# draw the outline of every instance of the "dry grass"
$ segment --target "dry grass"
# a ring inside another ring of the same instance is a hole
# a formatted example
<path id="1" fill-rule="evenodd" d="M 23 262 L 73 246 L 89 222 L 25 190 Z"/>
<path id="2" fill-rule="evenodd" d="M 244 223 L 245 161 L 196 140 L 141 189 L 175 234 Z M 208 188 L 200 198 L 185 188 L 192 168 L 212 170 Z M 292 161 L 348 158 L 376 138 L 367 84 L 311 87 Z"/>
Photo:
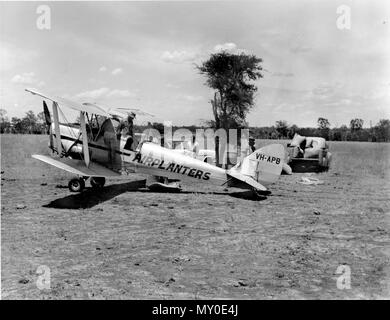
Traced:
<path id="1" fill-rule="evenodd" d="M 349 299 L 390 298 L 390 274 L 389 265 L 390 225 L 389 144 L 351 143 L 331 143 L 330 149 L 335 159 L 330 172 L 316 175 L 325 184 L 317 186 L 306 186 L 299 183 L 302 175 L 282 176 L 272 188 L 272 194 L 262 201 L 252 201 L 243 193 L 214 188 L 201 184 L 186 185 L 185 192 L 178 194 L 152 193 L 141 188 L 140 176 L 135 176 L 129 181 L 113 180 L 99 193 L 88 188 L 83 194 L 71 194 L 66 187 L 68 175 L 30 158 L 31 153 L 46 152 L 47 140 L 41 136 L 1 136 L 2 171 L 2 211 L 1 215 L 2 241 L 2 297 L 6 299 L 21 298 L 40 299 L 111 298 L 134 299 L 142 298 L 189 299 L 195 298 L 288 299 Z M 342 264 L 347 264 L 352 269 L 351 290 L 339 290 L 336 286 L 336 269 Z M 51 290 L 41 291 L 35 286 L 38 265 L 50 266 L 51 272 Z M 276 141 L 257 141 L 259 146 Z"/>

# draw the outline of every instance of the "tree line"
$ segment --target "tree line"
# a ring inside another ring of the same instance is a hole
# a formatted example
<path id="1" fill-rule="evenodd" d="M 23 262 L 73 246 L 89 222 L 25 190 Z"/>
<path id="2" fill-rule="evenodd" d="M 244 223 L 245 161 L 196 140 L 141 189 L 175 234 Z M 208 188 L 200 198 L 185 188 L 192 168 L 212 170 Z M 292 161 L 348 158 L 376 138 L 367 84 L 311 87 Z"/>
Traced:
<path id="1" fill-rule="evenodd" d="M 349 126 L 344 124 L 339 127 L 331 128 L 328 120 L 324 118 L 319 118 L 317 122 L 317 127 L 299 127 L 295 124 L 289 125 L 287 121 L 283 120 L 276 121 L 275 125 L 270 127 L 251 127 L 250 131 L 255 138 L 262 139 L 292 139 L 295 133 L 305 136 L 317 136 L 322 137 L 329 141 L 357 141 L 380 142 L 390 142 L 390 119 L 381 119 L 376 125 L 369 128 L 363 128 L 364 121 L 361 119 L 351 119 Z"/>
<path id="2" fill-rule="evenodd" d="M 292 139 L 296 133 L 305 136 L 317 136 L 322 137 L 329 141 L 356 141 L 379 142 L 390 142 L 390 119 L 382 119 L 374 126 L 370 128 L 363 128 L 364 121 L 361 119 L 351 119 L 349 126 L 345 125 L 331 129 L 329 121 L 324 118 L 318 118 L 317 127 L 299 127 L 295 124 L 289 125 L 287 121 L 283 120 L 276 121 L 275 125 L 268 127 L 246 127 L 249 129 L 250 135 L 257 139 Z M 164 133 L 164 126 L 162 123 L 154 122 L 150 122 L 146 125 L 140 126 L 135 126 L 136 131 L 142 132 L 148 128 L 154 128 L 162 134 Z M 172 129 L 174 131 L 181 128 L 187 129 L 195 134 L 196 129 L 206 129 L 212 127 L 207 123 L 203 126 L 190 125 L 192 126 L 173 126 Z"/>
<path id="3" fill-rule="evenodd" d="M 319 136 L 331 141 L 359 141 L 386 142 L 390 141 L 390 119 L 382 119 L 374 126 L 370 128 L 363 128 L 364 120 L 356 118 L 350 121 L 349 126 L 345 125 L 334 128 L 330 128 L 330 124 L 328 120 L 324 118 L 319 118 L 317 122 L 317 127 L 299 127 L 295 124 L 289 125 L 287 121 L 283 120 L 276 121 L 275 125 L 268 127 L 249 127 L 250 135 L 257 139 L 292 139 L 295 133 L 305 136 Z M 43 111 L 36 115 L 32 110 L 28 111 L 23 118 L 13 117 L 9 120 L 7 113 L 4 109 L 0 109 L 0 133 L 21 134 L 46 134 L 47 130 Z M 146 125 L 135 125 L 136 132 L 142 132 L 148 128 L 152 128 L 157 129 L 162 135 L 164 130 L 164 124 L 156 122 L 150 122 Z M 199 128 L 204 128 L 213 127 L 213 123 L 208 123 L 203 126 L 190 125 L 192 126 L 173 126 L 173 130 L 184 128 L 194 132 Z"/>
<path id="4" fill-rule="evenodd" d="M 0 109 L 0 134 L 6 133 L 17 134 L 45 134 L 46 130 L 45 117 L 43 112 L 38 113 L 37 115 L 31 110 L 27 112 L 23 118 L 14 117 L 8 118 L 6 110 Z"/>

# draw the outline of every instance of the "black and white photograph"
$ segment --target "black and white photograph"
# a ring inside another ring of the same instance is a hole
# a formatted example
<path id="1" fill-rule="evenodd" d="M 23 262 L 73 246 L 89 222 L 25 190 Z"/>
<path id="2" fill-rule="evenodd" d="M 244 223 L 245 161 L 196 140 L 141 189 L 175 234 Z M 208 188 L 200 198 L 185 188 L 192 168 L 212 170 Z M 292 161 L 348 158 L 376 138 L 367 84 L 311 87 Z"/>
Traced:
<path id="1" fill-rule="evenodd" d="M 1 300 L 146 300 L 145 315 L 158 317 L 242 318 L 246 309 L 237 301 L 292 300 L 390 300 L 390 1 L 380 0 L 283 0 L 233 1 L 0 1 L 1 274 Z"/>

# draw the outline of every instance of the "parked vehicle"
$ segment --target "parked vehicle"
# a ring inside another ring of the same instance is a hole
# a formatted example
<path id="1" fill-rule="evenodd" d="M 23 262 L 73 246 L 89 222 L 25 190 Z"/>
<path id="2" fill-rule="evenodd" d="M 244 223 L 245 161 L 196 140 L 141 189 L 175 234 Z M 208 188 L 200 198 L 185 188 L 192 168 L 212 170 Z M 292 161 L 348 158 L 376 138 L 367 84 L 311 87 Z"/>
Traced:
<path id="1" fill-rule="evenodd" d="M 306 137 L 295 134 L 291 142 L 287 145 L 288 153 L 288 157 L 287 161 L 293 172 L 319 172 L 326 171 L 329 169 L 332 157 L 332 155 L 329 151 L 329 146 L 325 139 L 321 137 Z"/>

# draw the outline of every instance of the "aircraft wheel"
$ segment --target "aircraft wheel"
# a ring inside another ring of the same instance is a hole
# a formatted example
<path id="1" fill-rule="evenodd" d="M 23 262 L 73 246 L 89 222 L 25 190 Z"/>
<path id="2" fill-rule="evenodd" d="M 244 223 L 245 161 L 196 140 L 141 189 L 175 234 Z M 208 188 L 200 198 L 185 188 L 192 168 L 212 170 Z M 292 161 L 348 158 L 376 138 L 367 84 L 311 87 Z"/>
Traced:
<path id="1" fill-rule="evenodd" d="M 103 177 L 91 177 L 90 182 L 91 186 L 94 188 L 102 188 L 105 184 L 105 178 Z"/>
<path id="2" fill-rule="evenodd" d="M 80 178 L 74 178 L 70 180 L 68 184 L 69 190 L 72 192 L 81 192 L 85 187 L 85 183 L 84 179 Z"/>

